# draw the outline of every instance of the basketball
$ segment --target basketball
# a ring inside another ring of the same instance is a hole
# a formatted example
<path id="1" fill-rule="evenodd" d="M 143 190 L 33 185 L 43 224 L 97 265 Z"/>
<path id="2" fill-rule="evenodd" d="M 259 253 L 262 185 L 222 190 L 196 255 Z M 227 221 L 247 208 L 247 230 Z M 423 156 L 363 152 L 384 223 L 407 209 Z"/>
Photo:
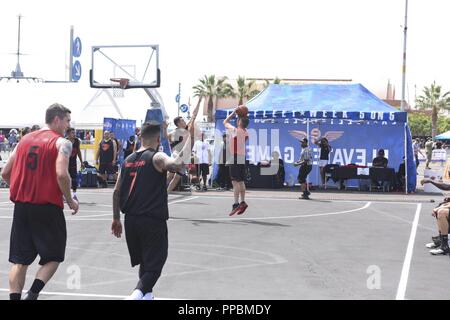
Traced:
<path id="1" fill-rule="evenodd" d="M 238 116 L 239 117 L 247 117 L 248 113 L 248 108 L 244 105 L 240 105 L 240 106 L 236 108 L 236 113 Z"/>

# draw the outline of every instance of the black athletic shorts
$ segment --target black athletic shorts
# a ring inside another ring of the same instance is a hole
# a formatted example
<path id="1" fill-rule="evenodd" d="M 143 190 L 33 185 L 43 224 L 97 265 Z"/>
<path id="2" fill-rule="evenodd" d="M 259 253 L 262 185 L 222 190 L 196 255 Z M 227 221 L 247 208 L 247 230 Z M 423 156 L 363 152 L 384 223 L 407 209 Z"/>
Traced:
<path id="1" fill-rule="evenodd" d="M 100 163 L 98 173 L 101 174 L 114 174 L 115 172 L 112 162 L 110 163 Z"/>
<path id="2" fill-rule="evenodd" d="M 158 220 L 150 218 L 144 215 L 135 215 L 125 214 L 125 233 L 127 245 L 130 256 L 132 268 L 133 267 L 140 264 L 144 271 L 153 272 L 161 272 L 168 255 L 168 237 L 167 224 L 165 220 Z"/>
<path id="3" fill-rule="evenodd" d="M 227 166 L 229 166 L 230 173 L 230 177 L 232 181 L 242 182 L 245 181 L 246 173 L 246 165 L 244 164 L 232 164 Z"/>
<path id="4" fill-rule="evenodd" d="M 198 164 L 196 165 L 198 177 L 199 176 L 209 175 L 209 164 Z"/>
<path id="5" fill-rule="evenodd" d="M 11 231 L 9 261 L 16 264 L 30 265 L 39 254 L 40 258 L 39 264 L 43 265 L 49 262 L 63 262 L 65 257 L 66 240 L 67 238 L 66 224 L 63 209 L 55 205 L 50 204 L 46 205 L 40 205 L 25 203 L 15 203 L 14 210 L 14 214 Z"/>
<path id="6" fill-rule="evenodd" d="M 308 175 L 311 171 L 312 169 L 312 165 L 301 165 L 299 169 L 298 180 L 299 183 L 306 183 L 306 179 Z"/>

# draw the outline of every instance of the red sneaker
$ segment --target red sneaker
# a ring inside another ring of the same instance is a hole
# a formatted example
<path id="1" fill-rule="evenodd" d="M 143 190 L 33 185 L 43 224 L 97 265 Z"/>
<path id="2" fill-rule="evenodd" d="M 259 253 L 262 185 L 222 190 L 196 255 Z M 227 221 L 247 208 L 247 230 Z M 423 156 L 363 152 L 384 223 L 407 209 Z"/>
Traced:
<path id="1" fill-rule="evenodd" d="M 241 202 L 238 208 L 237 214 L 239 215 L 243 214 L 248 207 L 248 206 L 244 200 L 243 202 Z"/>
<path id="2" fill-rule="evenodd" d="M 236 203 L 237 204 L 233 204 L 231 213 L 228 215 L 231 216 L 237 213 L 240 207 L 240 205 Z"/>

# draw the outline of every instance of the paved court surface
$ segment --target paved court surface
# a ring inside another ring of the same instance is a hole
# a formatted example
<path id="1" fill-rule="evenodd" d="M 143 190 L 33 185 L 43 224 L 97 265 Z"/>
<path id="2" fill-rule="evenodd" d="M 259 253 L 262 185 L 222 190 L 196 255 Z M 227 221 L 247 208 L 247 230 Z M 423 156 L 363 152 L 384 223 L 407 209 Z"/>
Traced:
<path id="1" fill-rule="evenodd" d="M 161 277 L 154 289 L 156 299 L 408 299 L 450 299 L 449 256 L 431 256 L 424 246 L 436 232 L 435 222 L 429 212 L 441 198 L 435 195 L 368 194 L 347 192 L 328 192 L 314 193 L 311 201 L 299 200 L 296 192 L 253 190 L 248 195 L 249 208 L 243 216 L 228 217 L 232 202 L 232 192 L 213 192 L 169 195 L 169 256 Z M 131 268 L 124 237 L 117 239 L 111 235 L 110 228 L 112 216 L 112 189 L 102 190 L 80 190 L 78 196 L 81 203 L 80 212 L 74 217 L 66 210 L 68 237 L 66 260 L 60 267 L 52 280 L 45 288 L 40 299 L 122 299 L 131 292 L 137 281 L 137 269 Z M 9 263 L 8 258 L 12 205 L 8 200 L 8 190 L 0 188 L 0 299 L 7 299 Z M 29 269 L 25 290 L 31 286 L 37 266 L 37 260 Z"/>

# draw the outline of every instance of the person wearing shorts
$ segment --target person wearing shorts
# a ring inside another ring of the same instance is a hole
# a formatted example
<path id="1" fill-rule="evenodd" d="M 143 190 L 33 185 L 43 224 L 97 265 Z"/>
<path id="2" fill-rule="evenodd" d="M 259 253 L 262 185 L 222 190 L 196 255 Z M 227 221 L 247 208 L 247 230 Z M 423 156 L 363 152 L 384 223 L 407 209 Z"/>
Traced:
<path id="1" fill-rule="evenodd" d="M 301 141 L 301 145 L 302 149 L 300 159 L 299 161 L 295 163 L 295 166 L 300 166 L 299 171 L 298 177 L 298 181 L 301 185 L 302 197 L 301 195 L 300 199 L 309 199 L 310 192 L 307 185 L 307 177 L 312 169 L 312 152 L 308 144 L 308 139 L 304 138 Z"/>
<path id="2" fill-rule="evenodd" d="M 445 255 L 450 253 L 450 248 L 448 244 L 448 237 L 450 222 L 449 223 L 450 213 L 450 198 L 446 198 L 446 199 L 435 208 L 434 208 L 432 212 L 432 216 L 436 218 L 439 235 L 432 237 L 433 242 L 426 245 L 427 248 L 431 249 L 430 252 L 433 255 Z M 422 185 L 429 183 L 444 191 L 450 191 L 450 185 L 427 178 L 426 178 L 421 181 Z"/>
<path id="3" fill-rule="evenodd" d="M 40 292 L 56 271 L 60 263 L 64 261 L 67 235 L 65 220 L 63 212 L 63 196 L 75 215 L 78 210 L 78 202 L 71 197 L 70 188 L 70 176 L 68 172 L 69 160 L 72 149 L 72 143 L 63 137 L 70 123 L 70 110 L 59 104 L 53 104 L 47 109 L 45 118 L 47 126 L 24 136 L 10 156 L 2 172 L 2 177 L 10 186 L 10 199 L 15 205 L 10 240 L 9 261 L 13 264 L 9 276 L 10 300 L 20 300 L 26 277 L 28 266 L 40 255 L 39 263 L 41 266 L 38 270 L 34 281 L 24 300 L 36 300 Z"/>
<path id="4" fill-rule="evenodd" d="M 116 145 L 111 138 L 109 131 L 104 131 L 104 138 L 99 145 L 96 156 L 96 164 L 99 164 L 98 172 L 100 185 L 102 185 L 105 189 L 107 186 L 107 182 L 108 176 L 115 173 L 114 167 L 116 163 L 117 153 Z"/>
<path id="5" fill-rule="evenodd" d="M 329 156 L 332 149 L 328 142 L 327 138 L 323 137 L 322 138 L 318 140 L 315 144 L 317 144 L 320 148 L 319 166 L 321 178 L 322 186 L 322 188 L 325 188 L 325 182 L 326 184 L 325 177 L 325 170 L 324 170 L 326 165 L 329 164 Z"/>
<path id="6" fill-rule="evenodd" d="M 239 215 L 244 213 L 248 206 L 245 200 L 246 186 L 245 188 L 246 166 L 246 142 L 248 139 L 248 135 L 247 128 L 249 124 L 249 119 L 246 117 L 239 117 L 237 120 L 237 127 L 233 126 L 230 122 L 236 115 L 236 110 L 234 110 L 224 121 L 223 123 L 228 132 L 228 135 L 230 139 L 230 159 L 227 159 L 227 163 L 229 163 L 230 175 L 233 187 L 234 195 L 234 203 L 232 207 L 232 210 L 229 215 L 231 216 L 235 214 Z M 240 196 L 240 202 L 238 201 Z"/>
<path id="7" fill-rule="evenodd" d="M 80 143 L 81 143 L 80 139 L 76 137 L 74 128 L 69 128 L 66 132 L 67 139 L 72 143 L 72 151 L 71 155 L 69 159 L 69 172 L 71 179 L 71 183 L 73 194 L 73 198 L 77 199 L 76 193 L 78 185 L 78 178 L 77 161 L 77 157 L 79 158 L 82 169 L 84 167 L 80 147 Z"/>
<path id="8" fill-rule="evenodd" d="M 132 267 L 139 265 L 139 280 L 133 292 L 127 299 L 132 300 L 153 300 L 153 288 L 160 276 L 168 255 L 168 238 L 167 221 L 169 216 L 168 207 L 168 195 L 166 185 L 167 171 L 179 172 L 185 166 L 179 157 L 169 157 L 163 152 L 157 152 L 160 144 L 160 124 L 148 123 L 143 124 L 141 132 L 142 144 L 141 148 L 129 156 L 123 163 L 113 194 L 113 221 L 111 226 L 112 232 L 116 237 L 121 237 L 122 231 L 122 225 L 120 219 L 120 210 L 124 213 L 125 234 Z"/>
<path id="9" fill-rule="evenodd" d="M 186 159 L 193 147 L 193 142 L 195 134 L 194 130 L 195 128 L 195 122 L 200 106 L 201 99 L 200 99 L 192 114 L 192 116 L 189 120 L 187 124 L 183 117 L 179 116 L 174 119 L 174 123 L 177 128 L 167 135 L 170 143 L 172 154 L 176 156 L 179 155 L 184 156 L 185 161 L 187 164 L 188 160 Z M 171 192 L 175 190 L 179 185 L 181 181 L 181 176 L 168 171 L 168 191 Z M 185 170 L 189 170 L 187 166 Z"/>
<path id="10" fill-rule="evenodd" d="M 207 177 L 209 174 L 209 166 L 211 162 L 211 153 L 209 147 L 209 143 L 205 139 L 205 135 L 203 131 L 201 134 L 201 140 L 197 140 L 194 144 L 193 151 L 194 158 L 194 162 L 196 166 L 197 172 L 197 177 L 202 177 L 203 183 L 203 190 L 207 192 Z M 200 181 L 199 184 L 200 187 Z"/>

